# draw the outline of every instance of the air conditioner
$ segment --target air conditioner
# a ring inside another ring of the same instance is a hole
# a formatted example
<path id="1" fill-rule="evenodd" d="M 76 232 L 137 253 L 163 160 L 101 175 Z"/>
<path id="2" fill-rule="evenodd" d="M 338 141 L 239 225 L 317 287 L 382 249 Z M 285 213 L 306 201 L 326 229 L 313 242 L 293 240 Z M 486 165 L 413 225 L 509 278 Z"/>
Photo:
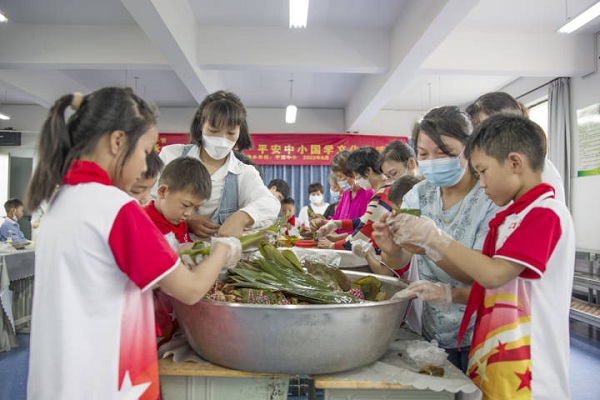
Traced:
<path id="1" fill-rule="evenodd" d="M 7 130 L 0 130 L 0 146 L 20 146 L 21 144 L 21 132 L 17 131 Z"/>

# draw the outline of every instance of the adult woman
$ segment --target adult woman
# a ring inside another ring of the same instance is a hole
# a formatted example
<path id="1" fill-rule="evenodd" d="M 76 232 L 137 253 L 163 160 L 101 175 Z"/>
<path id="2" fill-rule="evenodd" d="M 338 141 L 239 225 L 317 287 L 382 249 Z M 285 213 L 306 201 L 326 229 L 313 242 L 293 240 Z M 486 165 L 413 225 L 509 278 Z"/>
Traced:
<path id="1" fill-rule="evenodd" d="M 422 179 L 422 176 L 419 174 L 414 150 L 410 148 L 407 144 L 397 140 L 395 140 L 387 144 L 381 153 L 381 162 L 380 169 L 387 178 L 389 184 L 404 175 L 410 175 Z"/>
<path id="2" fill-rule="evenodd" d="M 277 217 L 280 209 L 280 203 L 268 190 L 256 169 L 239 161 L 232 152 L 234 147 L 241 151 L 252 147 L 246 121 L 246 110 L 238 96 L 231 92 L 219 91 L 207 96 L 200 105 L 194 116 L 191 127 L 191 144 L 187 145 L 176 144 L 164 147 L 159 155 L 165 164 L 176 158 L 184 156 L 197 158 L 205 165 L 211 176 L 212 189 L 211 196 L 187 222 L 191 232 L 202 238 L 209 237 L 218 232 L 219 236 L 239 236 L 246 227 L 268 224 Z"/>
<path id="3" fill-rule="evenodd" d="M 471 126 L 468 116 L 456 107 L 440 107 L 430 111 L 419 123 L 419 129 L 414 132 L 413 139 L 420 170 L 425 178 L 403 197 L 402 208 L 420 209 L 422 215 L 433 219 L 437 226 L 467 247 L 481 250 L 488 230 L 488 223 L 499 209 L 486 195 L 477 183 L 477 178 L 471 174 L 462 153 L 471 131 Z M 458 331 L 470 288 L 460 280 L 471 281 L 466 275 L 450 265 L 444 266 L 451 274 L 445 272 L 432 260 L 423 254 L 414 254 L 394 244 L 391 238 L 392 232 L 386 224 L 378 223 L 372 236 L 382 250 L 382 260 L 392 268 L 401 268 L 411 261 L 411 269 L 418 271 L 419 279 L 426 281 L 427 293 L 423 293 L 422 334 L 428 340 L 435 339 L 448 352 L 450 361 L 464 371 L 467 366 L 468 348 L 457 348 Z M 465 339 L 464 343 L 470 343 L 472 324 Z"/>
<path id="4" fill-rule="evenodd" d="M 375 192 L 369 202 L 365 213 L 359 218 L 336 220 L 330 220 L 318 230 L 319 241 L 318 248 L 333 248 L 339 250 L 352 250 L 352 242 L 358 239 L 371 242 L 372 224 L 380 220 L 382 216 L 392 211 L 393 207 L 388 198 L 390 186 L 385 183 L 384 177 L 379 169 L 380 161 L 380 153 L 372 147 L 364 146 L 353 151 L 349 156 L 346 163 L 346 170 L 353 175 L 356 183 L 366 190 L 371 189 Z M 352 234 L 343 239 L 334 242 L 328 235 L 335 230 L 339 229 L 352 230 Z"/>
<path id="5" fill-rule="evenodd" d="M 373 194 L 373 189 L 365 189 L 356 183 L 352 172 L 348 171 L 346 167 L 346 163 L 350 154 L 350 150 L 342 150 L 335 155 L 330 164 L 330 169 L 337 179 L 337 184 L 343 192 L 334 212 L 332 219 L 337 220 L 360 218 L 365 212 L 370 199 Z M 354 231 L 350 229 L 338 229 L 336 232 L 329 235 L 329 239 L 334 242 L 342 239 Z M 311 224 L 311 229 L 315 231 L 327 222 L 321 219 L 315 220 Z"/>
<path id="6" fill-rule="evenodd" d="M 473 103 L 468 106 L 466 110 L 470 117 L 474 128 L 477 128 L 484 120 L 493 115 L 501 113 L 506 113 L 520 115 L 528 118 L 527 108 L 507 93 L 503 92 L 490 92 L 481 96 Z M 551 185 L 555 191 L 555 198 L 565 204 L 565 193 L 563 180 L 554 164 L 546 157 L 542 175 L 542 181 Z M 542 131 L 540 133 L 545 144 L 547 144 L 546 134 Z"/>

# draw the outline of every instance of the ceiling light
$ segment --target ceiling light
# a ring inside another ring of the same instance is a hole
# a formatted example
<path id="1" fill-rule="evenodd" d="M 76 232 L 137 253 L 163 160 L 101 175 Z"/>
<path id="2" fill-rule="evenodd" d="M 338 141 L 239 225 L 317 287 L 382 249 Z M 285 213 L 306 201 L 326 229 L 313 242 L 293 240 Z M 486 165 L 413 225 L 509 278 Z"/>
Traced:
<path id="1" fill-rule="evenodd" d="M 9 115 L 2 112 L 0 112 L 0 120 L 10 120 L 10 116 Z M 7 101 L 7 88 L 5 91 L 5 97 L 4 102 L 0 111 L 3 111 L 4 105 Z"/>
<path id="2" fill-rule="evenodd" d="M 295 123 L 297 114 L 297 108 L 293 103 L 293 76 L 292 74 L 290 81 L 289 79 L 290 85 L 290 104 L 286 107 L 285 120 L 286 123 L 291 124 Z"/>
<path id="3" fill-rule="evenodd" d="M 600 0 L 576 17 L 566 22 L 558 31 L 560 33 L 571 33 L 577 30 L 600 15 Z"/>
<path id="4" fill-rule="evenodd" d="M 289 28 L 305 28 L 307 24 L 307 20 L 309 4 L 309 0 L 289 0 L 289 8 L 290 12 L 289 23 Z"/>
<path id="5" fill-rule="evenodd" d="M 289 124 L 294 124 L 296 120 L 297 112 L 297 107 L 291 104 L 286 107 L 285 120 L 285 122 Z"/>
<path id="6" fill-rule="evenodd" d="M 6 114 L 2 113 L 0 113 L 0 120 L 10 120 L 10 116 Z"/>
<path id="7" fill-rule="evenodd" d="M 0 22 L 7 22 L 8 20 L 8 18 L 3 14 L 5 13 L 0 12 Z"/>

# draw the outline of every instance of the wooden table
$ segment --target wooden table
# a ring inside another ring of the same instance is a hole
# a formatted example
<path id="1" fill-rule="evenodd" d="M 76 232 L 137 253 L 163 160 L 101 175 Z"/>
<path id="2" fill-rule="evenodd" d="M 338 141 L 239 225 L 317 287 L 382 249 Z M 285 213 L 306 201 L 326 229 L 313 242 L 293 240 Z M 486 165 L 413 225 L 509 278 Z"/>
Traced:
<path id="1" fill-rule="evenodd" d="M 31 303 L 33 290 L 33 280 L 35 261 L 35 254 L 33 250 L 20 250 L 13 253 L 4 253 L 0 254 L 0 351 L 6 351 L 17 346 L 16 333 L 23 329 L 28 329 L 31 313 Z"/>
<path id="2" fill-rule="evenodd" d="M 294 375 L 265 374 L 241 371 L 224 368 L 213 364 L 201 364 L 193 362 L 174 363 L 171 357 L 159 361 L 159 370 L 161 386 L 161 396 L 163 400 L 219 400 L 223 399 L 232 400 L 287 400 L 289 378 Z"/>

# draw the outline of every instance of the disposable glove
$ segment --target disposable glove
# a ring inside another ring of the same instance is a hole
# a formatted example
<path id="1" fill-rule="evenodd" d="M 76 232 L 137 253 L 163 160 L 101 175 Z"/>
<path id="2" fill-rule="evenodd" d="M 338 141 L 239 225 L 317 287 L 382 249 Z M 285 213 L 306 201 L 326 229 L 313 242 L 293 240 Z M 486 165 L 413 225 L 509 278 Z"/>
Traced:
<path id="1" fill-rule="evenodd" d="M 432 282 L 424 280 L 420 280 L 412 283 L 408 286 L 407 290 L 415 294 L 420 299 L 434 304 L 438 308 L 447 312 L 452 304 L 452 293 L 450 284 L 439 282 Z"/>
<path id="2" fill-rule="evenodd" d="M 367 254 L 371 252 L 374 256 L 375 255 L 375 251 L 372 244 L 368 241 L 362 240 L 363 239 L 358 239 L 351 242 L 352 244 L 352 253 L 361 258 L 366 258 Z"/>
<path id="3" fill-rule="evenodd" d="M 221 244 L 228 247 L 228 258 L 222 268 L 231 268 L 235 266 L 241 258 L 242 250 L 241 242 L 237 238 L 233 237 L 211 237 L 211 248 L 215 248 L 217 244 L 221 245 Z"/>
<path id="4" fill-rule="evenodd" d="M 317 237 L 320 239 L 325 237 L 331 233 L 337 230 L 338 228 L 334 221 L 335 220 L 330 220 L 320 228 L 319 229 L 317 233 Z"/>
<path id="5" fill-rule="evenodd" d="M 423 249 L 426 255 L 434 261 L 440 261 L 443 257 L 443 252 L 449 245 L 453 239 L 439 228 L 435 225 L 434 221 L 426 217 L 417 217 L 407 214 L 401 213 L 388 219 L 386 223 L 392 232 L 395 243 L 402 246 L 419 247 Z"/>

